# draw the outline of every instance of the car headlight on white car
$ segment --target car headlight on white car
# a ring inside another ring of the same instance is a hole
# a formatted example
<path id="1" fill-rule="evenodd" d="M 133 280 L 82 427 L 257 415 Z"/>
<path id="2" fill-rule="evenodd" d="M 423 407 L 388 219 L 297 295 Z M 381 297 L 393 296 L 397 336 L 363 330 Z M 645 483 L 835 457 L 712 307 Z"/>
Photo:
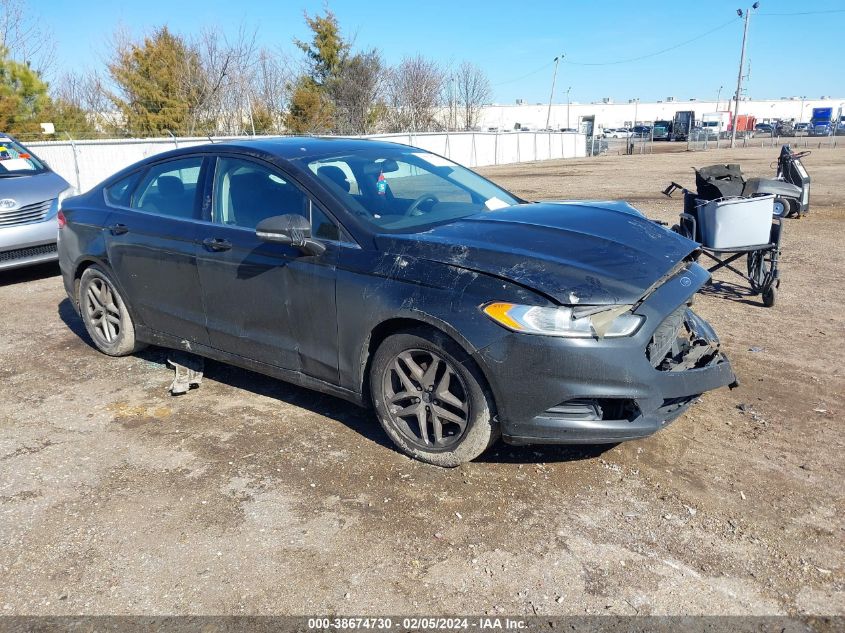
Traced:
<path id="1" fill-rule="evenodd" d="M 616 338 L 634 335 L 644 321 L 644 317 L 630 313 L 632 305 L 582 307 L 584 308 L 531 306 L 502 302 L 494 302 L 482 306 L 482 311 L 495 322 L 504 327 L 515 332 L 530 334 L 572 338 Z"/>

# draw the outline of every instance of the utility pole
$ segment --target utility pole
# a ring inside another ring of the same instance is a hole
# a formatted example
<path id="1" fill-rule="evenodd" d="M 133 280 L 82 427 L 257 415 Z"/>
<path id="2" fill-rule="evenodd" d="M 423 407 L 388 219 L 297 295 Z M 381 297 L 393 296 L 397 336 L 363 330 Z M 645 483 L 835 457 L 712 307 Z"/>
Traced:
<path id="1" fill-rule="evenodd" d="M 637 113 L 639 98 L 635 98 L 634 101 L 635 106 L 634 113 L 634 117 L 632 127 L 636 127 L 637 123 Z"/>
<path id="2" fill-rule="evenodd" d="M 571 87 L 570 85 L 567 89 L 566 93 L 567 97 L 567 129 L 571 129 L 570 120 L 570 95 Z"/>
<path id="3" fill-rule="evenodd" d="M 562 53 L 561 55 L 554 57 L 555 67 L 553 77 L 551 93 L 550 96 L 545 129 L 549 130 L 550 118 L 552 104 L 557 73 L 559 62 L 564 56 Z"/>
<path id="4" fill-rule="evenodd" d="M 751 10 L 756 10 L 759 6 L 759 2 L 755 2 L 750 9 L 746 9 L 744 16 L 744 26 L 740 60 L 735 98 L 735 103 L 730 147 L 733 148 L 735 145 L 736 134 L 738 123 L 737 117 L 738 115 L 739 101 L 741 97 L 741 90 L 745 57 L 746 44 Z M 742 9 L 737 9 L 737 14 L 743 18 L 743 13 Z"/>

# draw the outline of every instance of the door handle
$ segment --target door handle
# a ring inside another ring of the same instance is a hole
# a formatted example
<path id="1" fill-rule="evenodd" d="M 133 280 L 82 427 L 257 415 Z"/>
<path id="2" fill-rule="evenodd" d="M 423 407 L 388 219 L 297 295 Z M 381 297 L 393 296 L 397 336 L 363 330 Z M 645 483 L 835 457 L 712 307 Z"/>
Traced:
<path id="1" fill-rule="evenodd" d="M 121 235 L 127 233 L 129 229 L 125 224 L 117 223 L 108 227 L 111 234 L 114 235 Z"/>
<path id="2" fill-rule="evenodd" d="M 232 248 L 232 244 L 227 240 L 220 238 L 205 238 L 202 243 L 209 250 L 218 252 L 222 251 L 226 251 Z"/>

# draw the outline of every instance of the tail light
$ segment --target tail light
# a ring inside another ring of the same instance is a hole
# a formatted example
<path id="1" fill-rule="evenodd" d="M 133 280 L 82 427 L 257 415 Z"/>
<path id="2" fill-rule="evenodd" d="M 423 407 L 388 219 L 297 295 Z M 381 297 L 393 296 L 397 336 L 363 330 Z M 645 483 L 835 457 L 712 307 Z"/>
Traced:
<path id="1" fill-rule="evenodd" d="M 59 210 L 57 214 L 58 228 L 60 229 L 65 227 L 67 223 L 66 218 L 63 212 L 64 211 Z"/>

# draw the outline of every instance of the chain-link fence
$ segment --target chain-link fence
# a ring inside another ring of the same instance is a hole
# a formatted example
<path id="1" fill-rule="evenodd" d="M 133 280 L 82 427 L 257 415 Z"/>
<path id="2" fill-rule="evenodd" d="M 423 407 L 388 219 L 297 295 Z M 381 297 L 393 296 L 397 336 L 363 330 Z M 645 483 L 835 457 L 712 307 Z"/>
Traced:
<path id="1" fill-rule="evenodd" d="M 655 137 L 651 134 L 628 134 L 615 131 L 586 137 L 585 156 L 620 155 L 637 155 L 683 151 L 702 151 L 728 149 L 731 145 L 730 133 L 713 129 L 693 129 L 685 139 L 671 140 Z M 758 130 L 738 133 L 733 145 L 737 148 L 760 147 L 779 147 L 784 144 L 789 144 L 795 149 L 812 149 L 833 148 L 845 146 L 845 128 L 841 134 L 832 134 L 828 136 L 813 136 L 802 130 L 795 130 L 787 134 Z"/>

